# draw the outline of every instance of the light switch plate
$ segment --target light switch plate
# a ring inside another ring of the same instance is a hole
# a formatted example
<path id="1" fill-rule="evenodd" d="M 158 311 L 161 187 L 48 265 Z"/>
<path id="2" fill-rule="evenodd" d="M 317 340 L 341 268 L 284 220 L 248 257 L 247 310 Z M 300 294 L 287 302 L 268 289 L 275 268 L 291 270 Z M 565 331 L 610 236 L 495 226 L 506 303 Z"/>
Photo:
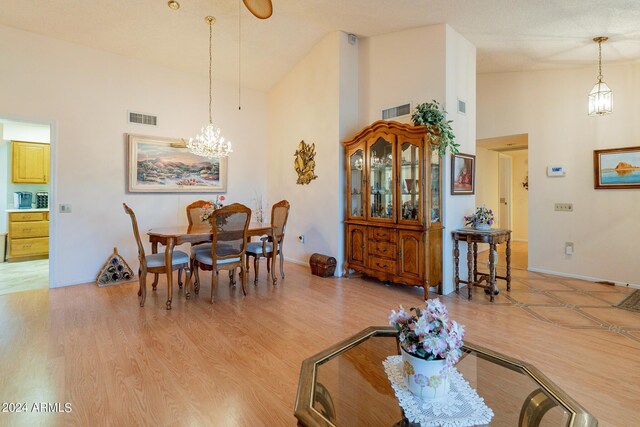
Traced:
<path id="1" fill-rule="evenodd" d="M 571 203 L 555 203 L 555 211 L 559 211 L 572 212 L 573 210 L 573 204 Z"/>

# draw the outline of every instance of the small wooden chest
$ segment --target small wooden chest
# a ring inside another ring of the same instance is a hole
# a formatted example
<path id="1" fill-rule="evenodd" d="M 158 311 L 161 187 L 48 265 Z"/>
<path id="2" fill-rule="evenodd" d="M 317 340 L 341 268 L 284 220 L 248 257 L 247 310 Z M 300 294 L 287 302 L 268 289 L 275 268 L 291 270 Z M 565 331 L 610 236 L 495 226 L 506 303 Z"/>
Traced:
<path id="1" fill-rule="evenodd" d="M 325 255 L 315 253 L 311 255 L 309 262 L 312 274 L 322 277 L 328 277 L 333 276 L 335 271 L 337 262 L 335 258 Z"/>

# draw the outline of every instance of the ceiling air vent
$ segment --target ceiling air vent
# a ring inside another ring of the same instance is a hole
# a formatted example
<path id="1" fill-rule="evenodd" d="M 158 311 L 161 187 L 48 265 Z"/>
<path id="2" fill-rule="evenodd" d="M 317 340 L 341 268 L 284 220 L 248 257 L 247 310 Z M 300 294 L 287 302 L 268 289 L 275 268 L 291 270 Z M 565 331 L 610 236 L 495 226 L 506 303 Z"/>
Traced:
<path id="1" fill-rule="evenodd" d="M 131 123 L 147 125 L 153 126 L 157 126 L 157 116 L 143 113 L 128 111 L 128 122 Z"/>
<path id="2" fill-rule="evenodd" d="M 411 107 L 409 103 L 406 104 L 382 110 L 382 120 L 388 120 L 399 117 L 409 115 L 410 113 Z"/>

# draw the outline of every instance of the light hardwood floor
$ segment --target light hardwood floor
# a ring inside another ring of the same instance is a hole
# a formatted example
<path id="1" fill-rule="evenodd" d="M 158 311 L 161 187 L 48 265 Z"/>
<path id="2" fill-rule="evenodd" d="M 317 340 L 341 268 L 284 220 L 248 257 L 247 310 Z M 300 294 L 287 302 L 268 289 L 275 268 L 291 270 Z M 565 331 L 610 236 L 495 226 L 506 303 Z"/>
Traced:
<path id="1" fill-rule="evenodd" d="M 15 262 L 8 262 L 0 263 L 0 295 L 34 289 L 43 289 L 49 287 L 49 259 Z"/>
<path id="2" fill-rule="evenodd" d="M 286 263 L 287 278 L 274 287 L 267 281 L 264 267 L 257 288 L 250 284 L 246 298 L 239 287 L 231 288 L 222 273 L 215 305 L 208 302 L 208 273 L 199 296 L 187 302 L 182 291 L 175 291 L 172 311 L 165 310 L 166 288 L 162 280 L 156 292 L 149 291 L 145 308 L 138 307 L 136 283 L 102 288 L 89 284 L 49 290 L 45 289 L 0 296 L 0 395 L 4 402 L 71 402 L 73 411 L 67 414 L 0 414 L 0 425 L 133 425 L 294 426 L 293 409 L 301 360 L 370 325 L 386 325 L 389 310 L 398 302 L 408 306 L 421 304 L 422 289 L 385 285 L 376 281 L 354 277 L 349 279 L 311 277 L 306 267 Z M 630 290 L 514 270 L 513 295 L 534 298 L 552 292 L 597 297 L 598 304 L 588 306 L 607 321 L 595 327 L 562 326 L 562 322 L 533 315 L 528 309 L 537 310 L 536 301 L 523 304 L 503 291 L 492 305 L 480 290 L 469 303 L 465 293 L 443 297 L 453 318 L 466 325 L 468 340 L 534 364 L 598 418 L 601 426 L 636 426 L 638 422 L 637 400 L 640 393 L 640 314 L 610 308 L 612 301 L 623 298 Z M 568 305 L 554 299 L 541 309 L 563 311 Z"/>

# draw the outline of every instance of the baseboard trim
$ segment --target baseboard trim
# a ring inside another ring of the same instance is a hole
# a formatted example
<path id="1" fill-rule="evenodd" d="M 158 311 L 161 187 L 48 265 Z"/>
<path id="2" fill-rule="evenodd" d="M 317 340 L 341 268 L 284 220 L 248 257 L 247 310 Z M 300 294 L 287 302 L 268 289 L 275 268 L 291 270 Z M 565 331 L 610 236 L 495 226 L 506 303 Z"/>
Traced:
<path id="1" fill-rule="evenodd" d="M 528 239 L 514 239 L 516 238 L 510 240 L 513 242 L 519 242 L 528 243 Z"/>
<path id="2" fill-rule="evenodd" d="M 532 267 L 528 267 L 528 271 L 559 276 L 562 277 L 572 278 L 582 280 L 593 282 L 602 282 L 604 281 L 613 283 L 617 286 L 628 287 L 638 289 L 640 289 L 640 284 L 636 284 L 621 282 L 609 279 L 598 278 L 587 276 L 560 272 L 549 270 Z"/>
<path id="3" fill-rule="evenodd" d="M 308 262 L 306 262 L 296 259 L 290 258 L 285 256 L 284 259 L 285 261 L 293 263 L 299 265 L 303 266 L 307 266 L 309 265 Z"/>

